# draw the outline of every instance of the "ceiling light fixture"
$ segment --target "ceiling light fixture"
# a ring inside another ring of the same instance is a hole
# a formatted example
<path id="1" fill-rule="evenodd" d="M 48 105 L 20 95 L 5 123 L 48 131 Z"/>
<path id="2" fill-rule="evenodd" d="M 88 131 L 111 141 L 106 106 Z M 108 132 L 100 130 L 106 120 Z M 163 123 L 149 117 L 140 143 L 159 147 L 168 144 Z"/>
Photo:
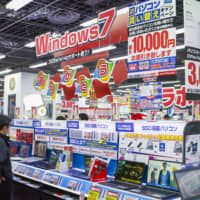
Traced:
<path id="1" fill-rule="evenodd" d="M 97 18 L 95 18 L 93 19 L 80 24 L 80 26 L 85 27 L 87 27 L 98 22 Z"/>
<path id="2" fill-rule="evenodd" d="M 123 57 L 118 57 L 112 58 L 109 60 L 114 61 L 123 60 L 128 59 L 128 56 L 121 56 Z"/>
<path id="3" fill-rule="evenodd" d="M 10 1 L 10 2 L 6 4 L 6 8 L 8 9 L 15 10 L 16 11 L 20 9 L 28 4 L 34 0 L 14 0 Z"/>
<path id="4" fill-rule="evenodd" d="M 130 93 L 128 91 L 122 90 L 117 90 L 117 92 L 126 93 Z"/>
<path id="5" fill-rule="evenodd" d="M 185 45 L 178 45 L 180 46 L 176 46 L 177 51 L 178 50 L 186 48 L 185 47 Z"/>
<path id="6" fill-rule="evenodd" d="M 47 62 L 42 62 L 44 63 L 40 63 L 34 64 L 29 66 L 29 68 L 33 68 L 31 69 L 36 68 L 42 67 L 47 65 Z"/>
<path id="7" fill-rule="evenodd" d="M 65 70 L 62 68 L 57 70 L 59 72 L 63 72 Z"/>
<path id="8" fill-rule="evenodd" d="M 31 48 L 35 47 L 35 41 L 31 41 L 33 42 L 30 42 L 24 45 L 26 47 Z"/>
<path id="9" fill-rule="evenodd" d="M 0 71 L 1 76 L 3 74 L 7 74 L 11 72 L 13 70 L 11 69 L 7 69 Z"/>
<path id="10" fill-rule="evenodd" d="M 177 81 L 173 81 L 163 82 L 162 84 L 164 85 L 174 83 L 180 83 L 180 81 L 178 79 Z"/>
<path id="11" fill-rule="evenodd" d="M 117 15 L 124 14 L 126 14 L 127 13 L 128 15 L 129 9 L 130 8 L 126 7 L 118 10 L 117 11 Z"/>
<path id="12" fill-rule="evenodd" d="M 119 88 L 125 88 L 136 87 L 138 85 L 129 85 L 125 86 L 119 86 Z"/>
<path id="13" fill-rule="evenodd" d="M 181 29 L 177 29 L 176 32 L 177 36 L 179 34 L 181 34 L 185 32 L 184 28 L 179 28 Z"/>
<path id="14" fill-rule="evenodd" d="M 102 52 L 111 50 L 116 49 L 116 46 L 114 45 L 110 45 L 102 48 L 94 49 L 92 51 L 93 54 Z"/>
<path id="15" fill-rule="evenodd" d="M 6 58 L 6 55 L 4 54 L 0 54 L 0 60 Z"/>
<path id="16" fill-rule="evenodd" d="M 181 70 L 185 69 L 185 67 L 177 67 L 176 70 Z"/>
<path id="17" fill-rule="evenodd" d="M 79 69 L 85 67 L 82 65 L 78 65 L 74 66 L 71 66 L 71 69 Z"/>

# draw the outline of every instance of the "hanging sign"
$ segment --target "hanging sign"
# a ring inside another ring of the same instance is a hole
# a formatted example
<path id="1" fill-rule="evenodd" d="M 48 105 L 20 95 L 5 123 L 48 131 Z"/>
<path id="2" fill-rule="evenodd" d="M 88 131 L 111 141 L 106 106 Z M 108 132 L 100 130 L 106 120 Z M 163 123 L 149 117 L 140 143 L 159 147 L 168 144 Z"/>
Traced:
<path id="1" fill-rule="evenodd" d="M 46 87 L 48 81 L 49 75 L 44 73 L 45 72 L 39 72 L 36 79 L 34 81 L 33 85 L 36 90 L 44 90 Z"/>
<path id="2" fill-rule="evenodd" d="M 66 66 L 64 69 L 63 75 L 62 75 L 61 79 L 61 83 L 67 85 L 65 86 L 71 87 L 73 83 L 76 72 L 76 70 L 74 69 L 70 69 L 70 66 Z"/>
<path id="3" fill-rule="evenodd" d="M 62 37 L 58 38 L 53 38 L 50 34 L 50 33 L 43 34 L 35 38 L 36 46 L 36 56 L 40 56 L 62 50 L 82 45 L 87 43 L 96 41 L 97 40 L 101 40 L 106 38 L 114 21 L 116 17 L 116 12 L 115 8 L 111 9 L 103 12 L 98 15 L 98 23 L 95 24 L 89 27 L 84 28 L 78 31 L 69 33 L 67 30 Z"/>
<path id="4" fill-rule="evenodd" d="M 114 66 L 114 63 L 113 62 L 109 62 L 104 59 L 102 59 L 98 61 L 95 72 L 94 73 L 94 79 L 98 79 L 104 83 L 105 83 L 109 82 L 110 78 L 111 77 Z"/>
<path id="5" fill-rule="evenodd" d="M 53 82 L 55 81 L 50 81 L 49 84 L 47 94 L 48 97 L 51 97 L 51 99 L 55 99 L 57 93 L 58 87 L 58 83 Z"/>
<path id="6" fill-rule="evenodd" d="M 161 71 L 169 71 L 169 69 L 176 69 L 176 30 L 175 26 L 176 6 L 176 0 L 165 1 L 167 0 L 150 0 L 146 1 L 140 2 L 129 7 L 129 28 L 128 51 L 128 68 L 129 78 L 133 78 L 143 76 L 152 76 L 151 72 L 155 72 L 154 76 L 158 76 Z"/>
<path id="7" fill-rule="evenodd" d="M 80 77 L 79 76 L 78 85 L 76 89 L 76 94 L 78 94 L 82 96 L 83 97 L 87 97 L 89 94 L 90 89 L 92 81 L 92 80 L 87 78 L 86 76 L 82 75 Z"/>
<path id="8" fill-rule="evenodd" d="M 194 99 L 192 94 L 196 94 L 199 95 L 200 93 L 200 87 L 199 89 L 200 83 L 200 41 L 199 39 L 200 31 L 199 27 L 200 23 L 200 14 L 199 9 L 200 11 L 200 5 L 198 1 L 194 0 L 189 0 L 191 1 L 184 1 L 184 28 L 185 36 L 184 34 L 185 44 L 185 54 L 186 58 L 185 63 L 185 75 L 186 93 L 190 94 L 188 96 L 187 94 L 187 99 Z M 195 98 L 195 99 L 199 99 L 199 96 Z"/>

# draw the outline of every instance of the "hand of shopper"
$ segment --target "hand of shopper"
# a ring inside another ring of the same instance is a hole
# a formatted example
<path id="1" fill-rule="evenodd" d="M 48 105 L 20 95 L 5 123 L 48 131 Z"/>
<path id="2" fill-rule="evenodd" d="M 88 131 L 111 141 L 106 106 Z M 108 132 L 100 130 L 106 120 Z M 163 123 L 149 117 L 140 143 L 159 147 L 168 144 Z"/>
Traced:
<path id="1" fill-rule="evenodd" d="M 6 181 L 5 177 L 1 177 L 0 180 L 0 185 L 1 183 Z"/>

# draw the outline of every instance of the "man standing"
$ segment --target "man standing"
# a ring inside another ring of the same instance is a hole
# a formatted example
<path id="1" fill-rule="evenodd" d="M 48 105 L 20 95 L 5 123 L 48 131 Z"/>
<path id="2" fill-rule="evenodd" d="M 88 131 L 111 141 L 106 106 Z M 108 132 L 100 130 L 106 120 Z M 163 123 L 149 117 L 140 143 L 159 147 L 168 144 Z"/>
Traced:
<path id="1" fill-rule="evenodd" d="M 0 195 L 3 200 L 11 200 L 12 198 L 13 193 L 12 188 L 12 175 L 10 158 L 9 139 L 8 135 L 10 127 L 10 122 L 11 122 L 10 118 L 4 115 L 0 115 Z"/>

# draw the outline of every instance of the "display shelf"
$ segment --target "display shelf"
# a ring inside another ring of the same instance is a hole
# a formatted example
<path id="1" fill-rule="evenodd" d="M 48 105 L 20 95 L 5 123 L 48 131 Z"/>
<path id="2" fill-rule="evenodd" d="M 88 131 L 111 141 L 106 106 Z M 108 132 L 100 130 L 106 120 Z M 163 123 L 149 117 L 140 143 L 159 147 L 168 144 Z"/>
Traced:
<path id="1" fill-rule="evenodd" d="M 92 185 L 92 182 L 69 176 L 67 174 L 55 172 L 56 171 L 42 170 L 25 164 L 14 162 L 12 163 L 13 167 L 13 171 L 14 175 L 17 175 L 27 179 L 47 185 L 55 188 L 61 190 L 77 195 L 79 195 L 83 192 L 87 195 L 89 192 Z M 32 177 L 36 175 L 33 174 L 37 172 L 38 178 Z M 27 171 L 33 171 L 28 175 L 27 176 Z"/>
<path id="2" fill-rule="evenodd" d="M 61 173 L 53 171 L 47 170 L 42 170 L 38 168 L 33 167 L 21 163 L 13 162 L 13 173 L 18 176 L 20 176 L 39 183 L 67 192 L 74 194 L 79 196 L 82 192 L 84 192 L 86 197 L 88 196 L 91 186 L 94 186 L 99 188 L 102 190 L 101 194 L 100 199 L 105 199 L 108 192 L 113 192 L 117 194 L 120 200 L 134 200 L 138 199 L 143 200 L 157 200 L 160 198 L 154 198 L 150 197 L 140 194 L 138 194 L 120 189 L 102 185 L 98 183 L 94 183 L 90 181 L 70 176 L 65 173 Z M 41 172 L 40 176 L 41 177 L 37 178 L 31 177 L 33 176 L 35 171 L 37 171 Z M 52 183 L 52 177 L 57 177 L 55 182 L 56 183 Z M 30 175 L 26 175 L 27 171 L 31 171 L 32 169 L 32 174 Z M 178 200 L 181 198 L 170 198 L 170 200 Z"/>
<path id="3" fill-rule="evenodd" d="M 97 183 L 93 185 L 99 188 L 101 188 L 102 192 L 101 193 L 101 197 L 100 195 L 99 199 L 105 199 L 108 192 L 111 192 L 118 193 L 118 199 L 131 200 L 157 200 L 160 198 L 154 198 L 142 195 L 143 194 L 138 194 L 123 190 L 122 190 L 115 188 L 107 186 L 105 186 Z"/>

